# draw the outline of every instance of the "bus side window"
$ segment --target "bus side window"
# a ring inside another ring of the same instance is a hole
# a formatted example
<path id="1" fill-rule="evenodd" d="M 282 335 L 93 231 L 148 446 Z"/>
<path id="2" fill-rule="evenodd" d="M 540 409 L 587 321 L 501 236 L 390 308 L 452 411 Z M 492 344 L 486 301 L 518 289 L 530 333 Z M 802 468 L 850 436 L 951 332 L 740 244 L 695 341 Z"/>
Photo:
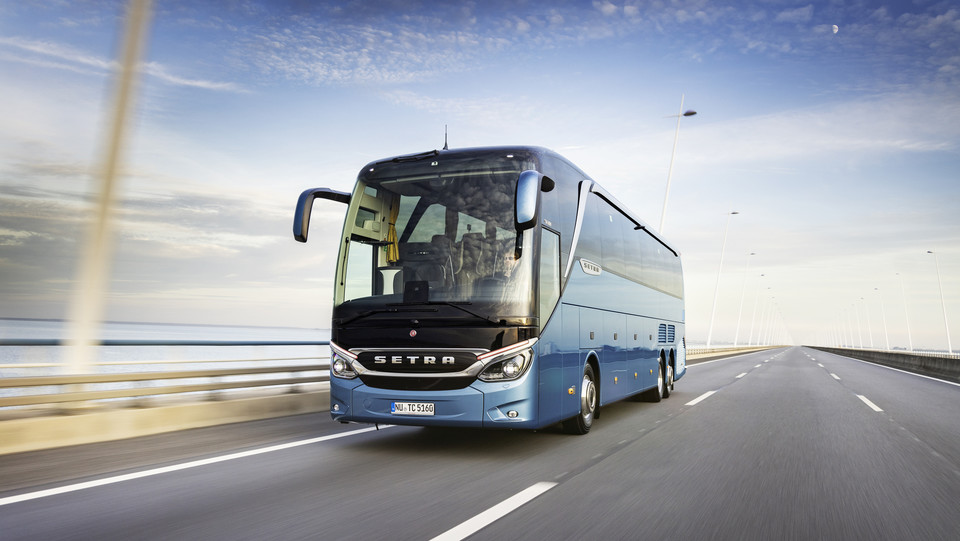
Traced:
<path id="1" fill-rule="evenodd" d="M 634 223 L 628 220 L 624 220 L 621 222 L 624 245 L 624 260 L 626 275 L 630 280 L 638 283 L 642 282 L 642 251 L 641 238 L 650 236 L 644 231 L 637 229 Z"/>
<path id="2" fill-rule="evenodd" d="M 658 252 L 659 244 L 654 238 L 645 232 L 641 233 L 641 257 L 644 264 L 641 271 L 641 282 L 649 286 L 658 289 L 662 289 L 662 283 L 659 265 L 660 256 Z"/>
<path id="3" fill-rule="evenodd" d="M 604 270 L 624 277 L 627 276 L 624 262 L 623 235 L 622 230 L 624 221 L 628 221 L 625 216 L 605 201 L 599 201 L 601 226 L 604 232 L 603 236 L 604 240 L 601 246 L 602 258 L 602 266 Z"/>
<path id="4" fill-rule="evenodd" d="M 560 237 L 552 231 L 542 228 L 540 261 L 539 270 L 539 318 L 540 328 L 543 329 L 556 306 L 560 296 Z"/>
<path id="5" fill-rule="evenodd" d="M 603 241 L 603 224 L 601 223 L 601 214 L 598 208 L 600 201 L 599 197 L 589 192 L 586 196 L 588 198 L 584 210 L 584 216 L 581 230 L 576 252 L 577 257 L 585 259 L 602 266 L 601 245 Z M 602 218 L 607 219 L 604 214 Z"/>

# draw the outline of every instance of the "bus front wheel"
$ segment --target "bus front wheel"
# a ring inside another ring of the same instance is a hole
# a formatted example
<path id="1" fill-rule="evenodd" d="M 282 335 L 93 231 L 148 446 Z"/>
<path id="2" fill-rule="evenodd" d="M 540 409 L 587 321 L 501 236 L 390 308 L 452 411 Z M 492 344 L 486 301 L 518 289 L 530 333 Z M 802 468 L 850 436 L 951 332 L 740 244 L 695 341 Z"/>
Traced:
<path id="1" fill-rule="evenodd" d="M 593 368 L 589 363 L 585 368 L 580 387 L 580 413 L 574 417 L 563 422 L 563 428 L 566 433 L 581 435 L 588 433 L 596 416 L 598 405 L 598 390 L 595 381 L 595 376 Z"/>

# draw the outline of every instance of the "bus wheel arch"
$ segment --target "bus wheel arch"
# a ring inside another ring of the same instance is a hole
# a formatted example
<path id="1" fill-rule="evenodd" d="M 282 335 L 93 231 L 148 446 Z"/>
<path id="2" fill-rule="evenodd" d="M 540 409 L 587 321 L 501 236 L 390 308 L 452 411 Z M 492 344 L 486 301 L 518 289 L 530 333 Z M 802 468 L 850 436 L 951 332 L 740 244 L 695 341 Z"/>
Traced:
<path id="1" fill-rule="evenodd" d="M 664 383 L 665 367 L 665 362 L 664 353 L 661 351 L 658 358 L 657 367 L 657 384 L 653 387 L 643 392 L 640 396 L 643 401 L 656 403 L 661 401 L 665 387 Z"/>

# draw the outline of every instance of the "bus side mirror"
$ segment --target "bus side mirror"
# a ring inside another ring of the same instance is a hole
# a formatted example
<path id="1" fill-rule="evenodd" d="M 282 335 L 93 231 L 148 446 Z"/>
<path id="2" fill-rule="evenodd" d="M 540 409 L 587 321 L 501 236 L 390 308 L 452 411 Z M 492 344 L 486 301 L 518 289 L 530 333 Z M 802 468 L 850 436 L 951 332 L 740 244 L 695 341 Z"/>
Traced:
<path id="1" fill-rule="evenodd" d="M 537 211 L 541 186 L 541 176 L 538 172 L 531 170 L 521 172 L 517 184 L 515 202 L 515 227 L 518 234 L 535 226 L 537 222 Z"/>
<path id="2" fill-rule="evenodd" d="M 313 202 L 317 198 L 327 199 L 350 205 L 351 194 L 337 191 L 326 188 L 315 188 L 306 190 L 299 196 L 295 212 L 295 216 L 293 226 L 293 233 L 295 240 L 302 242 L 306 242 Z"/>

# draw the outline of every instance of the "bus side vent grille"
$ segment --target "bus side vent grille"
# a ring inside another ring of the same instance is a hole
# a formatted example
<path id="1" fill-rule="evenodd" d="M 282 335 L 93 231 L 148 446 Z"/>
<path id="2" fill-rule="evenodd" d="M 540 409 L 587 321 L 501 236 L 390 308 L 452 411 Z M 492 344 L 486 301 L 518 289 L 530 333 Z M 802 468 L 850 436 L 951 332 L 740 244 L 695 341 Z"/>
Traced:
<path id="1" fill-rule="evenodd" d="M 667 337 L 667 342 L 672 344 L 675 340 L 675 325 L 670 325 L 668 326 Z"/>
<path id="2" fill-rule="evenodd" d="M 667 343 L 667 328 L 666 324 L 660 324 L 658 328 L 658 343 Z"/>

